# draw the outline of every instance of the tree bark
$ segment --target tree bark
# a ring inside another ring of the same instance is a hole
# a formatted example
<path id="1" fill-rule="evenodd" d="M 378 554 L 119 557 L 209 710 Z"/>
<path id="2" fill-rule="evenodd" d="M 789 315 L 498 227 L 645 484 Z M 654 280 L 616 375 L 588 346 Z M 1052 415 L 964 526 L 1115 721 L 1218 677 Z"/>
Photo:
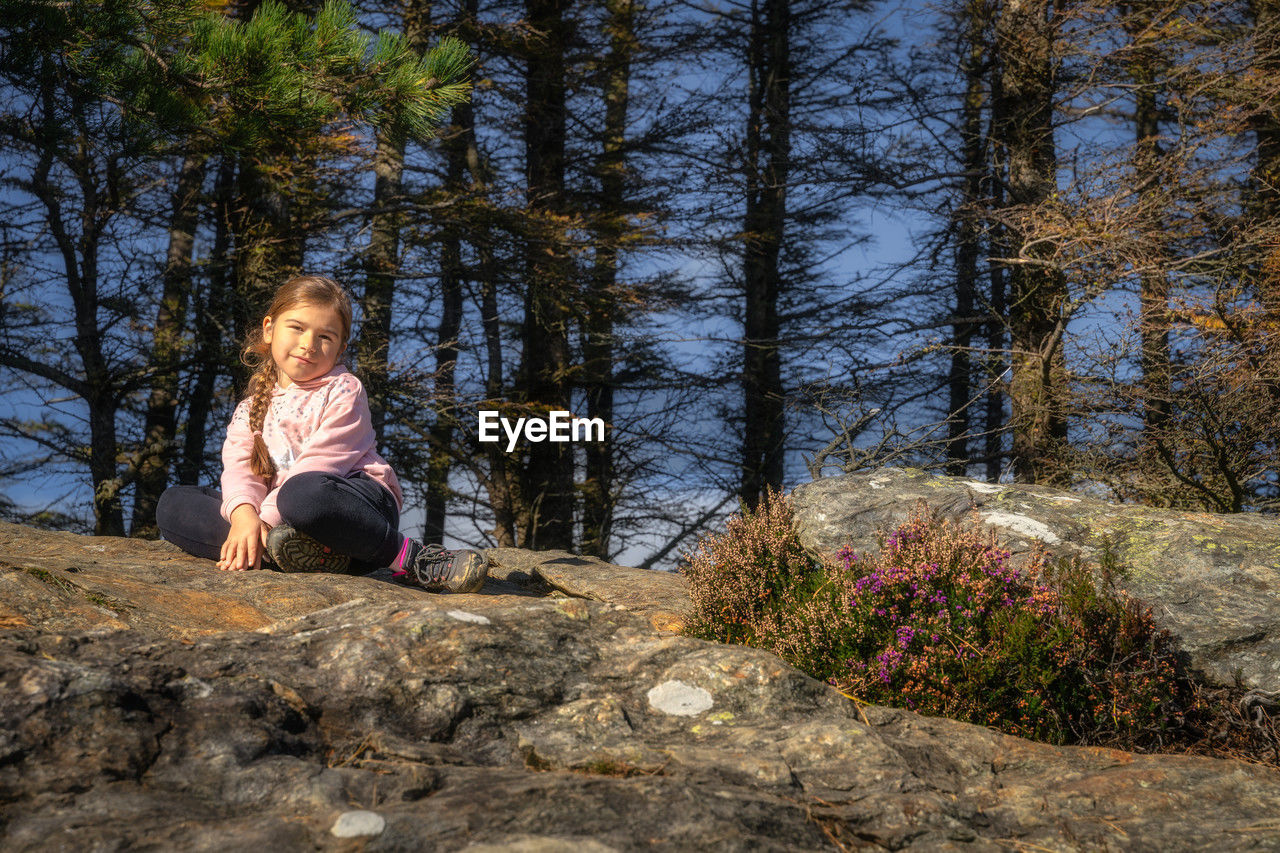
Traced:
<path id="1" fill-rule="evenodd" d="M 233 306 L 237 340 L 243 340 L 251 327 L 258 324 L 276 289 L 289 278 L 301 272 L 305 240 L 302 229 L 292 215 L 292 193 L 269 174 L 268 166 L 247 154 L 240 157 L 236 189 L 236 215 L 233 221 L 235 272 L 235 301 Z M 246 368 L 242 368 L 238 388 L 247 380 Z"/>
<path id="2" fill-rule="evenodd" d="M 746 134 L 746 205 L 744 221 L 744 410 L 743 467 L 740 497 L 745 505 L 754 509 L 767 488 L 782 488 L 785 421 L 779 336 L 780 258 L 786 219 L 786 194 L 790 154 L 790 0 L 764 0 L 763 10 L 752 0 L 749 42 L 749 98 Z"/>
<path id="3" fill-rule="evenodd" d="M 521 400 L 525 416 L 544 417 L 554 410 L 570 410 L 569 310 L 572 264 L 561 223 L 568 210 L 565 188 L 566 97 L 565 56 L 567 33 L 567 0 L 526 0 L 528 25 L 539 35 L 530 52 L 526 68 L 525 161 L 529 231 L 526 242 L 525 269 L 526 294 L 522 338 Z M 544 441 L 529 444 L 521 491 L 528 520 L 521 534 L 523 547 L 572 550 L 574 525 L 573 458 L 569 443 Z"/>
<path id="4" fill-rule="evenodd" d="M 165 270 L 162 279 L 162 292 L 155 323 L 151 364 L 154 372 L 144 428 L 144 442 L 140 452 L 130 535 L 154 537 L 158 534 L 155 524 L 155 508 L 161 494 L 167 485 L 177 445 L 177 406 L 180 392 L 179 373 L 183 359 L 187 306 L 192 284 L 192 266 L 201 188 L 204 179 L 206 156 L 189 154 L 181 164 L 172 202 Z"/>
<path id="5" fill-rule="evenodd" d="M 374 163 L 374 212 L 371 218 L 369 245 L 364 258 L 365 284 L 360 300 L 362 319 L 357 341 L 356 366 L 367 393 L 377 442 L 381 445 L 384 437 L 389 391 L 389 354 L 391 334 L 391 310 L 399 268 L 401 216 L 396 209 L 402 199 L 404 162 L 406 141 L 405 134 L 396 127 L 377 130 Z"/>
<path id="6" fill-rule="evenodd" d="M 426 509 L 424 535 L 429 541 L 442 541 L 445 530 L 454 434 L 459 409 L 455 387 L 456 366 L 460 351 L 459 340 L 463 308 L 463 286 L 467 276 L 463 263 L 461 230 L 456 217 L 442 229 L 440 238 L 441 252 L 440 273 L 442 302 L 436 349 L 435 392 L 434 396 L 436 416 L 429 433 L 430 458 L 428 464 L 426 487 Z M 467 153 L 474 145 L 474 114 L 470 103 L 454 107 L 451 125 L 444 146 L 448 167 L 445 190 L 457 198 L 467 191 Z"/>
<path id="7" fill-rule="evenodd" d="M 402 127 L 392 125 L 376 129 L 373 212 L 370 223 L 370 241 L 364 257 L 365 287 L 360 299 L 362 320 L 357 343 L 357 370 L 366 388 L 376 440 L 381 445 L 384 440 L 386 417 L 391 390 L 390 369 L 391 319 L 397 278 L 400 270 L 401 233 L 405 217 L 398 209 L 403 201 L 403 180 L 407 135 Z M 416 51 L 425 50 L 430 22 L 431 3 L 420 0 L 410 0 L 404 12 L 403 22 L 406 38 Z"/>
<path id="8" fill-rule="evenodd" d="M 177 473 L 177 482 L 187 485 L 198 485 L 203 471 L 210 418 L 218 376 L 235 372 L 235 363 L 225 348 L 223 331 L 233 323 L 231 306 L 234 277 L 234 262 L 231 256 L 231 208 L 234 196 L 235 160 L 231 155 L 223 155 L 214 182 L 212 200 L 214 235 L 210 258 L 208 288 L 203 300 L 197 303 L 195 322 L 196 347 L 195 374 L 188 397 L 185 439 Z"/>
<path id="9" fill-rule="evenodd" d="M 1139 322 L 1142 410 L 1144 439 L 1159 439 L 1159 433 L 1169 420 L 1171 403 L 1171 359 L 1169 299 L 1169 281 L 1163 267 L 1166 251 L 1158 244 L 1140 277 L 1140 313 Z M 1161 213 L 1164 209 L 1159 182 L 1158 158 L 1162 154 L 1159 143 L 1158 66 L 1157 48 L 1135 44 L 1132 48 L 1135 56 L 1129 69 L 1135 89 L 1134 123 L 1136 140 L 1134 170 L 1141 208 L 1150 212 L 1145 230 L 1160 245 L 1164 231 Z M 1131 39 L 1141 39 L 1153 22 L 1154 11 L 1150 2 L 1138 2 L 1126 6 L 1126 25 Z"/>
<path id="10" fill-rule="evenodd" d="M 598 166 L 600 185 L 596 247 L 583 344 L 587 418 L 598 418 L 606 425 L 604 440 L 585 444 L 585 478 L 583 486 L 583 528 L 581 553 L 607 559 L 615 505 L 614 484 L 614 397 L 613 368 L 616 355 L 615 325 L 619 308 L 616 295 L 620 241 L 627 227 L 625 195 L 626 159 L 626 125 L 630 88 L 631 62 L 635 52 L 634 0 L 606 0 L 606 27 L 610 41 L 604 81 L 604 123 L 601 154 Z"/>
<path id="11" fill-rule="evenodd" d="M 1011 343 L 1010 395 L 1015 479 L 1020 482 L 1062 485 L 1066 476 L 1056 458 L 1068 434 L 1062 403 L 1065 369 L 1062 344 L 1066 292 L 1064 276 L 1053 266 L 1051 248 L 1033 244 L 1034 235 L 1026 230 L 1024 217 L 1049 199 L 1056 188 L 1056 157 L 1054 137 L 1055 49 L 1056 26 L 1054 8 L 1048 0 L 1006 0 L 996 25 L 1001 64 L 1003 103 L 997 130 L 1005 151 L 1007 200 L 1016 223 L 1007 227 L 1009 246 L 1018 254 L 1008 264 Z"/>
<path id="12" fill-rule="evenodd" d="M 949 404 L 948 409 L 947 474 L 963 477 L 967 470 L 972 417 L 970 403 L 972 392 L 972 344 L 978 277 L 978 262 L 981 250 L 981 232 L 982 184 L 988 161 L 982 132 L 983 108 L 987 100 L 985 72 L 987 57 L 985 0 L 970 0 L 965 13 L 966 29 L 964 67 L 966 87 L 961 120 L 962 163 L 965 175 L 957 219 L 956 296 L 952 327 L 952 348 L 948 380 Z"/>
<path id="13" fill-rule="evenodd" d="M 486 399 L 489 405 L 496 406 L 504 399 L 503 352 L 497 292 L 497 274 L 490 234 L 482 235 L 477 247 L 480 258 L 480 279 L 482 324 L 486 346 Z M 519 479 L 501 443 L 490 443 L 485 445 L 487 449 L 488 467 L 486 486 L 494 516 L 495 526 L 491 533 L 499 547 L 514 547 L 518 544 L 517 531 L 524 528 L 518 518 L 518 508 L 522 503 L 519 494 Z"/>
<path id="14" fill-rule="evenodd" d="M 102 198 L 117 187 L 99 188 L 91 151 L 95 141 L 84 115 L 93 107 L 75 92 L 68 95 L 68 115 L 60 116 L 56 91 L 56 71 L 47 59 L 41 70 L 40 113 L 42 147 L 29 186 L 45 209 L 47 230 L 54 241 L 72 303 L 75 333 L 72 345 L 80 359 L 82 374 L 78 381 L 69 377 L 62 384 L 82 398 L 88 406 L 89 437 L 88 462 L 93 489 L 94 535 L 124 536 L 125 532 L 121 494 L 123 483 L 118 463 L 119 450 L 115 423 L 120 393 L 103 349 L 99 318 L 98 256 L 103 228 L 112 211 Z M 70 227 L 64 215 L 65 192 L 50 179 L 55 161 L 64 164 L 80 195 L 77 228 Z M 60 138 L 66 130 L 71 138 Z M 107 170 L 109 181 L 113 170 Z"/>
<path id="15" fill-rule="evenodd" d="M 1273 108 L 1265 111 L 1259 110 L 1255 125 L 1257 150 L 1252 179 L 1252 217 L 1263 223 L 1280 221 L 1280 117 Z M 1276 79 L 1280 74 L 1280 0 L 1251 0 L 1250 5 L 1254 20 L 1255 61 L 1258 74 L 1263 79 Z M 1272 319 L 1280 318 L 1280 276 L 1259 276 L 1259 299 Z M 1273 265 L 1276 251 L 1273 246 Z"/>
<path id="16" fill-rule="evenodd" d="M 1005 444 L 1009 423 L 1006 418 L 1007 376 L 1009 370 L 1006 268 L 989 257 L 987 271 L 989 287 L 989 320 L 986 331 L 986 372 L 991 387 L 986 397 L 984 449 L 987 482 L 998 483 L 1003 475 L 1006 457 Z M 1002 124 L 1002 111 L 1005 105 L 1001 76 L 998 70 L 991 74 L 991 110 L 989 140 L 989 172 L 990 210 L 997 211 L 1003 208 L 1005 201 L 1003 166 L 1006 156 L 997 130 Z M 991 254 L 1009 256 L 1008 234 L 998 217 L 990 217 L 988 242 Z"/>

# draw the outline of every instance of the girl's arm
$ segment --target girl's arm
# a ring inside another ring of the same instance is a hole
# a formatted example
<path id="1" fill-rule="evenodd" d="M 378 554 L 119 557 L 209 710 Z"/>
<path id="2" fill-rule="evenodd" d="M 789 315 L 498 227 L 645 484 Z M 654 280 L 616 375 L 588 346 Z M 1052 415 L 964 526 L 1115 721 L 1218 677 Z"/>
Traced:
<path id="1" fill-rule="evenodd" d="M 249 424 L 249 413 L 250 401 L 244 400 L 239 404 L 228 426 L 222 450 L 223 471 L 221 478 L 221 488 L 223 499 L 221 514 L 227 521 L 233 521 L 232 513 L 241 505 L 248 504 L 257 514 L 268 492 L 267 484 L 252 472 L 250 465 L 253 443 L 253 438 Z"/>

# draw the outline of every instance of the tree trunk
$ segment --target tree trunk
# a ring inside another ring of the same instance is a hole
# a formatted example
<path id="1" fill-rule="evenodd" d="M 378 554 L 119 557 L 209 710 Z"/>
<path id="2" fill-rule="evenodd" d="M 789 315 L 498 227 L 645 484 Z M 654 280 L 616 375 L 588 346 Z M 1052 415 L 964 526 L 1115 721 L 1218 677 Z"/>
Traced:
<path id="1" fill-rule="evenodd" d="M 82 378 L 73 390 L 88 404 L 89 437 L 88 462 L 93 489 L 94 535 L 125 536 L 115 420 L 120 396 L 105 355 L 99 322 L 98 257 L 102 230 L 112 211 L 102 209 L 104 190 L 98 186 L 90 149 L 94 142 L 84 116 L 93 107 L 76 94 L 69 97 L 68 119 L 77 136 L 66 142 L 58 140 L 63 129 L 55 94 L 55 70 L 47 60 L 42 67 L 40 105 L 45 145 L 31 179 L 32 191 L 45 207 L 47 228 L 56 245 L 73 308 L 75 335 L 72 343 L 81 362 Z M 63 214 L 65 193 L 49 180 L 54 161 L 61 161 L 77 183 L 82 207 L 77 211 L 78 230 L 69 228 Z"/>
<path id="2" fill-rule="evenodd" d="M 140 452 L 130 535 L 153 537 L 158 534 L 155 524 L 155 507 L 168 482 L 176 447 L 177 409 L 188 299 L 192 286 L 192 264 L 201 188 L 204 179 L 206 158 L 202 155 L 189 155 L 182 161 L 173 198 L 166 263 L 153 335 L 152 366 L 154 373 L 144 429 L 144 442 Z"/>
<path id="3" fill-rule="evenodd" d="M 235 252 L 235 302 L 233 307 L 237 340 L 243 340 L 250 328 L 259 323 L 276 289 L 289 278 L 301 272 L 304 244 L 303 230 L 292 214 L 292 193 L 269 174 L 268 166 L 249 155 L 241 155 L 239 164 L 236 207 L 233 229 Z M 247 378 L 247 368 L 241 371 L 241 388 Z"/>
<path id="4" fill-rule="evenodd" d="M 76 334 L 74 344 L 83 366 L 89 412 L 90 440 L 89 466 L 94 490 L 95 535 L 125 536 L 121 494 L 123 483 L 118 459 L 120 451 L 117 439 L 116 423 L 119 395 L 102 346 L 102 333 L 99 326 L 98 257 L 102 220 L 98 192 L 88 161 L 74 163 L 83 196 L 81 231 L 77 240 L 78 270 L 68 269 L 74 309 Z M 69 267 L 76 267 L 74 254 Z"/>
<path id="5" fill-rule="evenodd" d="M 1252 197 L 1253 218 L 1262 223 L 1274 223 L 1280 220 L 1280 118 L 1274 108 L 1260 112 L 1255 122 L 1257 150 L 1252 183 Z M 1257 72 L 1262 79 L 1276 79 L 1280 74 L 1280 0 L 1251 0 L 1250 6 L 1254 17 L 1255 59 Z M 1259 276 L 1259 299 L 1271 318 L 1280 318 L 1280 277 L 1273 275 Z M 1276 249 L 1272 246 L 1273 262 Z"/>
<path id="6" fill-rule="evenodd" d="M 399 208 L 403 202 L 403 176 L 407 138 L 404 128 L 395 125 L 377 128 L 374 164 L 374 196 L 369 245 L 364 257 L 365 287 L 360 299 L 362 320 L 357 343 L 357 369 L 367 392 L 376 439 L 380 446 L 384 440 L 386 417 L 391 390 L 390 369 L 391 315 L 400 263 L 401 233 L 405 217 Z M 431 4 L 422 0 L 409 0 L 402 18 L 406 37 L 414 50 L 423 51 L 426 46 L 430 21 Z"/>
<path id="7" fill-rule="evenodd" d="M 1024 216 L 1049 199 L 1057 186 L 1053 117 L 1055 86 L 1055 15 L 1049 0 L 1006 0 L 996 26 L 1004 101 L 997 130 L 1006 154 L 1007 200 L 1016 223 L 1007 228 L 1009 247 L 1018 254 L 1008 265 L 1012 368 L 1010 390 L 1015 478 L 1020 482 L 1061 485 L 1066 477 L 1056 457 L 1068 434 L 1061 400 L 1065 375 L 1062 341 L 1066 292 L 1064 276 L 1052 264 L 1050 248 L 1031 244 L 1037 235 L 1027 232 Z"/>
<path id="8" fill-rule="evenodd" d="M 435 395 L 436 417 L 429 434 L 430 457 L 427 471 L 424 537 L 431 541 L 441 541 L 445 531 L 453 441 L 458 409 L 455 380 L 463 306 L 463 286 L 466 276 L 462 256 L 462 238 L 456 218 L 440 232 L 442 303 L 436 350 Z M 454 107 L 452 121 L 444 146 L 448 165 L 445 191 L 458 198 L 466 191 L 467 151 L 474 146 L 474 114 L 470 103 Z"/>
<path id="9" fill-rule="evenodd" d="M 598 172 L 601 185 L 597 215 L 596 249 L 583 345 L 587 418 L 598 418 L 606 425 L 604 441 L 585 444 L 585 480 L 583 486 L 583 529 L 581 553 L 607 559 L 614 511 L 614 402 L 613 369 L 615 354 L 615 326 L 618 310 L 616 295 L 619 243 L 626 229 L 625 182 L 625 145 L 631 62 L 635 52 L 634 0 L 606 0 L 606 29 L 611 37 L 604 82 L 604 128 Z"/>
<path id="10" fill-rule="evenodd" d="M 780 288 L 779 262 L 786 216 L 786 189 L 790 156 L 790 0 L 764 0 L 763 10 L 753 0 L 749 49 L 749 103 L 746 136 L 746 206 L 744 222 L 744 406 L 743 477 L 739 495 L 745 505 L 754 509 L 766 488 L 781 489 L 783 476 L 784 422 L 778 316 Z"/>
<path id="11" fill-rule="evenodd" d="M 374 166 L 375 178 L 370 240 L 364 261 L 365 285 L 361 300 L 361 324 L 357 342 L 356 367 L 367 392 L 377 443 L 383 443 L 389 390 L 389 353 L 391 333 L 391 313 L 396 281 L 399 269 L 401 214 L 397 209 L 402 200 L 402 179 L 406 141 L 405 134 L 397 128 L 384 128 L 377 132 Z"/>
<path id="12" fill-rule="evenodd" d="M 566 0 L 526 0 L 528 25 L 539 35 L 528 57 L 526 72 L 525 152 L 529 233 L 526 242 L 525 275 L 526 295 L 522 337 L 521 399 L 524 416 L 544 417 L 554 410 L 570 410 L 569 295 L 571 291 L 572 264 L 560 219 L 569 212 L 565 192 L 566 89 L 565 84 Z M 568 442 L 530 442 L 521 491 L 529 521 L 521 532 L 523 548 L 572 550 L 574 525 L 573 456 Z"/>
<path id="13" fill-rule="evenodd" d="M 195 320 L 196 348 L 196 371 L 188 397 L 186 431 L 182 457 L 178 467 L 177 479 L 180 484 L 198 485 L 204 466 L 208 427 L 218 377 L 235 369 L 224 344 L 223 330 L 232 324 L 231 304 L 234 270 L 231 255 L 231 207 L 234 194 L 235 162 L 233 156 L 227 155 L 222 158 L 213 188 L 214 239 L 212 243 L 208 289 L 202 302 L 198 303 Z"/>
<path id="14" fill-rule="evenodd" d="M 1143 427 L 1144 437 L 1159 439 L 1159 433 L 1169 420 L 1171 401 L 1171 362 L 1169 296 L 1169 281 L 1163 267 L 1166 253 L 1162 245 L 1152 255 L 1140 277 L 1140 313 L 1139 324 Z M 1136 140 L 1134 170 L 1141 208 L 1149 212 L 1145 230 L 1157 239 L 1164 233 L 1162 214 L 1164 207 L 1159 179 L 1158 157 L 1161 153 L 1159 142 L 1159 108 L 1157 98 L 1158 48 L 1134 45 L 1134 60 L 1130 65 L 1130 72 L 1135 89 L 1135 108 L 1134 119 Z M 1152 24 L 1153 12 L 1149 3 L 1135 3 L 1126 6 L 1126 25 L 1131 38 L 1141 38 Z"/>
<path id="15" fill-rule="evenodd" d="M 966 89 L 962 110 L 962 164 L 966 174 L 957 219 L 956 298 L 952 328 L 952 349 L 948 381 L 949 396 L 947 456 L 946 473 L 956 476 L 965 476 L 970 454 L 968 444 L 971 423 L 972 361 L 973 314 L 975 309 L 981 237 L 982 182 L 988 160 L 982 132 L 983 107 L 986 100 L 985 66 L 987 57 L 985 0 L 971 0 L 966 11 L 966 34 L 964 65 Z"/>
<path id="16" fill-rule="evenodd" d="M 986 373 L 990 386 L 986 400 L 984 450 L 987 482 L 998 483 L 1004 473 L 1005 439 L 1009 425 L 1006 416 L 1008 358 L 1007 285 L 1004 266 L 989 257 L 987 275 L 989 286 L 989 320 L 985 335 L 987 348 Z M 991 210 L 999 211 L 1005 205 L 1003 166 L 1006 156 L 996 129 L 1001 126 L 1005 102 L 999 70 L 991 74 L 991 108 L 988 169 L 990 174 Z M 989 255 L 1009 256 L 1008 234 L 997 216 L 989 219 Z"/>
<path id="17" fill-rule="evenodd" d="M 486 232 L 476 246 L 480 257 L 480 276 L 482 324 L 486 346 L 486 399 L 489 405 L 496 406 L 504 399 L 503 366 L 503 351 L 497 293 L 497 276 L 490 236 Z M 496 525 L 491 532 L 499 547 L 517 547 L 517 529 L 524 529 L 517 517 L 517 509 L 522 503 L 519 498 L 519 479 L 501 442 L 485 444 L 488 460 L 488 473 L 486 485 Z"/>
<path id="18" fill-rule="evenodd" d="M 990 316 L 986 338 L 987 349 L 986 370 L 992 386 L 987 395 L 984 420 L 984 452 L 986 481 L 994 483 L 999 482 L 1004 470 L 1005 451 L 1004 440 L 1008 425 L 1006 418 L 1006 397 L 1002 380 L 1009 368 L 1006 353 L 1007 343 L 1005 269 L 993 264 L 988 273 L 990 288 Z M 999 226 L 994 226 L 991 241 L 992 247 L 1000 244 Z"/>

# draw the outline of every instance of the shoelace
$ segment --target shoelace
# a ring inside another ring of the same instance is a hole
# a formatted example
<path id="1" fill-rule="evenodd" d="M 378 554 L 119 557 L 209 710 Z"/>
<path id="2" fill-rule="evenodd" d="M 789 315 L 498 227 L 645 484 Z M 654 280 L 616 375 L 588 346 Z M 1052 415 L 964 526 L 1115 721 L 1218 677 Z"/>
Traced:
<path id="1" fill-rule="evenodd" d="M 442 582 L 447 576 L 452 563 L 455 553 L 447 550 L 437 544 L 427 544 L 417 556 L 414 562 L 415 571 L 423 583 L 433 583 Z M 427 569 L 428 573 L 426 577 L 423 576 L 423 568 Z"/>

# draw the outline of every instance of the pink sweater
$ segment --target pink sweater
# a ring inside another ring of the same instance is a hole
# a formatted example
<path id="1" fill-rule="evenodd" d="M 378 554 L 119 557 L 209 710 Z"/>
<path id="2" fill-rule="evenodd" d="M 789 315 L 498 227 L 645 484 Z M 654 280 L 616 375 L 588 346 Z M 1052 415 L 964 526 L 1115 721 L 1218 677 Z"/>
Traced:
<path id="1" fill-rule="evenodd" d="M 399 508 L 403 509 L 403 494 L 393 469 L 378 455 L 367 397 L 360 381 L 339 364 L 332 371 L 314 380 L 274 389 L 261 432 L 278 471 L 269 486 L 249 468 L 253 442 L 249 423 L 250 399 L 241 400 L 231 419 L 223 447 L 222 516 L 229 521 L 231 513 L 239 504 L 251 504 L 266 524 L 274 527 L 282 521 L 276 506 L 278 490 L 288 478 L 307 471 L 326 472 L 345 477 L 362 471 L 386 487 L 393 495 Z"/>

